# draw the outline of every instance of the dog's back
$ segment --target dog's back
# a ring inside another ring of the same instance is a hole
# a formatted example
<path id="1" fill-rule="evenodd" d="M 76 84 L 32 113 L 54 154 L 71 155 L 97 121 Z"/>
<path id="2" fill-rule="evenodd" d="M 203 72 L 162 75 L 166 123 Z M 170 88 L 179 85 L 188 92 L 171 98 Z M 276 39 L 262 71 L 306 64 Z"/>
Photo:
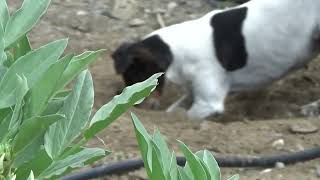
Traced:
<path id="1" fill-rule="evenodd" d="M 246 49 L 248 53 L 248 59 L 245 67 L 231 73 L 232 81 L 232 90 L 236 91 L 249 89 L 267 84 L 272 81 L 280 78 L 289 72 L 302 66 L 313 59 L 319 53 L 319 49 L 316 45 L 317 37 L 319 33 L 317 28 L 319 23 L 318 13 L 320 10 L 318 3 L 313 1 L 297 1 L 293 2 L 289 0 L 268 1 L 262 0 L 258 0 L 247 3 L 248 11 L 247 17 L 244 22 L 242 31 L 245 38 Z"/>
<path id="2" fill-rule="evenodd" d="M 295 69 L 300 67 L 312 59 L 320 51 L 315 46 L 315 41 L 320 39 L 311 40 L 316 32 L 318 11 L 317 6 L 313 1 L 303 1 L 293 2 L 289 0 L 254 0 L 237 7 L 224 10 L 216 10 L 211 12 L 199 19 L 178 24 L 153 32 L 148 36 L 158 34 L 163 40 L 169 44 L 173 53 L 174 59 L 166 74 L 167 78 L 177 83 L 188 82 L 194 79 L 195 75 L 202 72 L 210 74 L 207 70 L 212 71 L 212 76 L 216 76 L 225 70 L 230 75 L 231 87 L 233 91 L 252 89 L 269 83 L 281 77 L 291 70 Z M 237 27 L 230 24 L 239 23 L 240 32 L 238 34 L 234 33 Z M 215 38 L 222 40 L 221 46 L 226 46 L 226 48 L 222 48 L 215 42 Z M 220 57 L 217 50 L 219 48 L 226 52 L 224 56 Z M 217 16 L 221 16 L 219 21 L 213 26 L 212 21 Z M 233 40 L 239 38 L 236 36 L 243 36 L 244 42 Z M 229 15 L 233 11 L 240 11 L 235 13 L 233 17 Z M 245 14 L 241 13 L 241 9 L 246 9 Z M 224 66 L 224 61 L 227 61 L 228 67 Z M 215 33 L 219 33 L 219 35 L 215 37 Z M 224 29 L 220 26 L 227 26 Z"/>

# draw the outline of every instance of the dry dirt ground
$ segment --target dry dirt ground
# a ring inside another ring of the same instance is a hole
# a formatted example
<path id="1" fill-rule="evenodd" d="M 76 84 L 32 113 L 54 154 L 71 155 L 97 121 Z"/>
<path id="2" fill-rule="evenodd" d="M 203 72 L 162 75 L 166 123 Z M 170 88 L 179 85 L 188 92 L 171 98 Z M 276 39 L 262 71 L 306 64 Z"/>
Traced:
<path id="1" fill-rule="evenodd" d="M 315 60 L 303 69 L 290 75 L 259 92 L 243 93 L 228 98 L 226 104 L 226 113 L 221 117 L 200 122 L 188 120 L 183 111 L 169 114 L 160 111 L 132 108 L 131 111 L 135 111 L 149 131 L 153 131 L 156 127 L 166 136 L 170 146 L 178 152 L 176 139 L 182 140 L 195 151 L 202 149 L 209 149 L 220 155 L 233 154 L 255 155 L 287 153 L 319 145 L 320 132 L 305 134 L 293 133 L 289 130 L 294 124 L 300 127 L 309 126 L 316 128 L 320 128 L 320 119 L 302 117 L 300 113 L 300 106 L 320 97 L 319 87 L 320 79 L 320 60 Z M 120 77 L 115 74 L 110 54 L 122 41 L 138 39 L 149 32 L 160 27 L 157 17 L 161 16 L 166 26 L 181 21 L 198 17 L 213 9 L 205 0 L 69 0 L 52 0 L 49 10 L 31 34 L 32 47 L 37 47 L 50 41 L 61 38 L 69 38 L 68 52 L 75 52 L 79 53 L 88 50 L 106 49 L 105 54 L 95 63 L 90 68 L 94 78 L 95 90 L 95 108 L 99 108 L 110 100 L 119 88 L 123 87 Z M 312 161 L 289 166 L 267 170 L 260 168 L 222 168 L 223 180 L 235 173 L 239 173 L 242 180 L 272 179 L 294 180 L 319 179 L 320 159 Z M 99 136 L 114 153 L 104 160 L 105 163 L 127 158 L 138 157 L 139 153 L 129 115 L 127 112 L 103 132 Z M 121 180 L 130 179 L 146 179 L 142 170 L 118 177 L 106 177 L 105 179 Z M 165 106 L 179 98 L 169 88 L 161 105 Z M 90 142 L 90 146 L 103 146 L 101 142 L 97 139 Z M 20 0 L 9 0 L 9 4 L 18 5 Z"/>

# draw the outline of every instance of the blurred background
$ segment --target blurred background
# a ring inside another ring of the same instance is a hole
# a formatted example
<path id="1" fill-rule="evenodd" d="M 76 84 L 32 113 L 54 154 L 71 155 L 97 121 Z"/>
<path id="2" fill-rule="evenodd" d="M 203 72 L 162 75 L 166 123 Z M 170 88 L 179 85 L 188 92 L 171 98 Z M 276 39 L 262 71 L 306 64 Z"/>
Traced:
<path id="1" fill-rule="evenodd" d="M 260 91 L 239 94 L 228 97 L 226 104 L 226 113 L 219 117 L 200 122 L 189 120 L 183 111 L 168 114 L 160 110 L 136 108 L 130 109 L 138 115 L 148 130 L 152 132 L 157 128 L 166 136 L 169 143 L 173 149 L 177 150 L 176 139 L 182 140 L 194 150 L 207 149 L 218 155 L 230 154 L 235 155 L 247 155 L 252 156 L 266 154 L 276 154 L 296 151 L 319 145 L 320 133 L 316 131 L 320 125 L 319 119 L 302 116 L 300 112 L 301 106 L 320 98 L 319 86 L 320 80 L 320 60 L 315 60 L 303 69 L 292 74 Z M 95 109 L 109 101 L 123 86 L 121 79 L 115 72 L 110 54 L 121 42 L 138 39 L 158 28 L 191 19 L 197 18 L 214 9 L 235 5 L 236 1 L 194 0 L 53 0 L 48 11 L 32 33 L 30 39 L 34 48 L 56 39 L 69 37 L 68 51 L 79 53 L 88 50 L 106 49 L 104 55 L 95 63 L 90 68 L 93 75 L 95 88 Z M 277 168 L 268 170 L 257 168 L 224 168 L 222 172 L 224 179 L 232 174 L 239 173 L 241 179 L 247 180 L 278 179 L 292 180 L 309 179 L 318 179 L 320 175 L 320 162 L 316 160 L 282 168 Z M 98 163 L 103 163 L 136 157 L 140 156 L 134 136 L 133 128 L 128 112 L 98 136 L 100 137 L 114 153 Z M 162 109 L 179 98 L 179 91 L 175 88 L 168 87 L 161 104 Z M 116 176 L 107 179 L 116 180 L 142 180 L 147 178 L 143 171 L 137 171 L 121 176 Z M 17 7 L 22 3 L 18 0 L 9 0 L 9 7 Z M 105 147 L 98 138 L 87 144 Z"/>

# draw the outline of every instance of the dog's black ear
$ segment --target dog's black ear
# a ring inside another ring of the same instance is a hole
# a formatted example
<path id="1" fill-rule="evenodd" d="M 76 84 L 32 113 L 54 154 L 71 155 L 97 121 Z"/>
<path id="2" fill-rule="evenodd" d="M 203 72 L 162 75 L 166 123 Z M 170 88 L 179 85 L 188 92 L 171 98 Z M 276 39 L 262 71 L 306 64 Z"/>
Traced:
<path id="1" fill-rule="evenodd" d="M 124 73 L 127 69 L 133 62 L 133 57 L 130 55 L 129 50 L 133 44 L 131 43 L 124 43 L 120 45 L 112 55 L 111 55 L 114 61 L 114 66 L 117 73 L 120 74 Z"/>
<path id="2" fill-rule="evenodd" d="M 159 35 L 155 35 L 147 38 L 140 42 L 135 49 L 136 53 L 134 53 L 146 61 L 150 61 L 153 63 L 157 64 L 161 69 L 166 70 L 170 64 L 172 60 L 172 54 L 169 46 L 161 39 Z"/>

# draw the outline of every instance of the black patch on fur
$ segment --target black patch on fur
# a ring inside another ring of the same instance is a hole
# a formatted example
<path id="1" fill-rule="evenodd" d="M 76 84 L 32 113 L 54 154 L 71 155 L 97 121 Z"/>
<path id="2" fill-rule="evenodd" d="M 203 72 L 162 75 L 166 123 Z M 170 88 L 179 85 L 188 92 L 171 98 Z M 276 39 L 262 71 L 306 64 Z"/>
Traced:
<path id="1" fill-rule="evenodd" d="M 120 74 L 124 73 L 129 66 L 131 65 L 132 61 L 130 57 L 128 57 L 128 53 L 129 49 L 132 45 L 132 43 L 122 43 L 112 55 L 112 57 L 114 61 L 114 67 L 117 73 Z"/>
<path id="2" fill-rule="evenodd" d="M 154 74 L 160 72 L 165 72 L 171 63 L 173 58 L 171 51 L 169 47 L 158 35 L 154 35 L 136 43 L 121 45 L 115 52 L 112 56 L 115 62 L 114 64 L 116 69 L 117 73 L 121 74 L 126 85 L 127 86 L 140 82 L 145 80 Z M 159 84 L 156 89 L 158 92 L 162 93 L 163 88 L 164 84 L 164 76 L 161 76 L 159 80 Z"/>
<path id="3" fill-rule="evenodd" d="M 159 67 L 160 68 L 164 70 L 168 70 L 167 69 L 171 63 L 173 58 L 173 56 L 171 52 L 170 47 L 161 39 L 159 35 L 154 35 L 152 36 L 147 38 L 142 41 L 141 40 L 140 46 L 147 49 L 154 55 L 154 59 L 153 59 L 155 62 Z"/>
<path id="4" fill-rule="evenodd" d="M 247 13 L 247 7 L 241 7 L 243 8 L 238 8 L 225 11 L 214 15 L 211 20 L 211 25 L 214 30 L 213 36 L 214 40 L 215 50 L 217 57 L 222 66 L 228 71 L 234 71 L 241 68 L 245 66 L 247 62 L 247 53 L 245 45 L 245 41 L 244 37 L 242 33 L 242 28 L 243 22 L 246 17 Z"/>

